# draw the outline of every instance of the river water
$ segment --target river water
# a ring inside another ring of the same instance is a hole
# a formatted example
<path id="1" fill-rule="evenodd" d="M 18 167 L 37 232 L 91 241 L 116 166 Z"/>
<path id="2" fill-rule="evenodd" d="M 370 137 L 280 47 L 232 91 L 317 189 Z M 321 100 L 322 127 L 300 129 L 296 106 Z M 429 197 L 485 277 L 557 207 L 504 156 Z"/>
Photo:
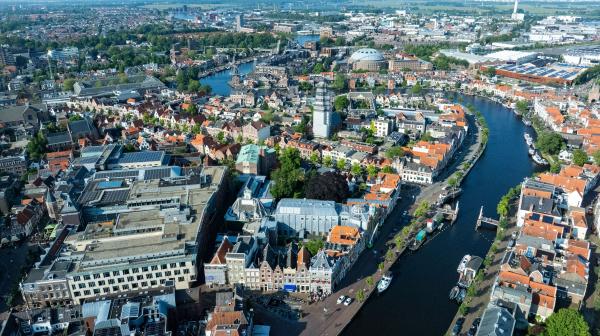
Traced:
<path id="1" fill-rule="evenodd" d="M 395 276 L 390 288 L 382 295 L 375 295 L 367 302 L 346 329 L 343 335 L 444 335 L 458 309 L 458 305 L 448 300 L 448 293 L 455 284 L 458 278 L 456 267 L 465 253 L 485 257 L 495 235 L 495 231 L 475 231 L 474 227 L 479 212 L 480 206 L 484 205 L 484 215 L 497 218 L 496 205 L 508 189 L 523 181 L 524 177 L 532 175 L 535 167 L 527 155 L 527 146 L 523 137 L 524 132 L 532 132 L 517 119 L 512 111 L 501 105 L 484 98 L 455 94 L 450 94 L 449 98 L 466 105 L 471 103 L 483 114 L 488 124 L 490 133 L 486 150 L 462 184 L 463 192 L 459 198 L 460 206 L 459 217 L 453 226 L 441 233 L 415 253 L 402 256 L 391 269 Z"/>

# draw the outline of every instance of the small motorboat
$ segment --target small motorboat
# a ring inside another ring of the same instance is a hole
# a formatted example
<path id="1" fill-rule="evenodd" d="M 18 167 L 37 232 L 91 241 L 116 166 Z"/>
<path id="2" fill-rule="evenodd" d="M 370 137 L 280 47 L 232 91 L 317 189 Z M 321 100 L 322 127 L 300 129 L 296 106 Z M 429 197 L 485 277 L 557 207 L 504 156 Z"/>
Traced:
<path id="1" fill-rule="evenodd" d="M 393 274 L 390 272 L 386 272 L 386 273 L 378 283 L 377 287 L 378 293 L 381 293 L 386 290 L 389 286 L 393 278 Z"/>
<path id="2" fill-rule="evenodd" d="M 449 299 L 451 300 L 455 300 L 458 296 L 460 292 L 460 288 L 458 286 L 454 286 L 451 290 L 449 294 Z"/>

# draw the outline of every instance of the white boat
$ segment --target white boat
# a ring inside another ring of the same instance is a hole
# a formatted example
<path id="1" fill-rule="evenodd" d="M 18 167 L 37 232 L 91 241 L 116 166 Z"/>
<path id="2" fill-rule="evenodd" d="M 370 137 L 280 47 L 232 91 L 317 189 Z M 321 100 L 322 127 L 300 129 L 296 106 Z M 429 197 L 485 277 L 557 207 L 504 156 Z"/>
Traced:
<path id="1" fill-rule="evenodd" d="M 460 288 L 458 286 L 454 286 L 451 290 L 449 294 L 449 299 L 452 300 L 456 299 L 460 292 Z"/>
<path id="2" fill-rule="evenodd" d="M 524 138 L 527 144 L 530 146 L 533 144 L 533 140 L 532 138 L 529 134 L 525 133 L 524 136 Z"/>
<path id="3" fill-rule="evenodd" d="M 531 121 L 527 119 L 523 119 L 523 122 L 525 126 L 530 126 L 532 125 Z"/>
<path id="4" fill-rule="evenodd" d="M 532 158 L 535 163 L 539 165 L 546 165 L 549 163 L 544 159 L 536 152 L 533 156 Z"/>
<path id="5" fill-rule="evenodd" d="M 393 274 L 390 272 L 386 272 L 378 283 L 377 287 L 378 293 L 381 293 L 386 290 L 389 286 L 393 278 Z"/>
<path id="6" fill-rule="evenodd" d="M 535 149 L 531 148 L 530 147 L 528 153 L 531 157 L 532 156 L 535 154 Z"/>
<path id="7" fill-rule="evenodd" d="M 466 267 L 467 263 L 471 260 L 471 256 L 467 254 L 462 259 L 457 269 L 457 272 L 462 273 Z"/>

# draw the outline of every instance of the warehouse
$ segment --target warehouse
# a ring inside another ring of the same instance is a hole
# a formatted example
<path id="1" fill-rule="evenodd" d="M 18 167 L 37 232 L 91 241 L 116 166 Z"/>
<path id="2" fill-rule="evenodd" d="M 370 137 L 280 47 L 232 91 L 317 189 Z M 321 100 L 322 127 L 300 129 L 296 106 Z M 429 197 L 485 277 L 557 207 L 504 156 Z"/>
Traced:
<path id="1" fill-rule="evenodd" d="M 557 63 L 539 67 L 529 63 L 520 65 L 508 64 L 501 65 L 496 67 L 496 74 L 501 76 L 538 83 L 547 84 L 571 84 L 579 74 L 587 69 L 587 67 L 579 66 L 575 66 L 563 63 Z"/>
<path id="2" fill-rule="evenodd" d="M 515 64 L 520 64 L 527 63 L 533 61 L 538 57 L 538 53 L 534 52 L 514 51 L 510 50 L 504 50 L 496 52 L 486 55 L 486 57 L 499 61 Z"/>

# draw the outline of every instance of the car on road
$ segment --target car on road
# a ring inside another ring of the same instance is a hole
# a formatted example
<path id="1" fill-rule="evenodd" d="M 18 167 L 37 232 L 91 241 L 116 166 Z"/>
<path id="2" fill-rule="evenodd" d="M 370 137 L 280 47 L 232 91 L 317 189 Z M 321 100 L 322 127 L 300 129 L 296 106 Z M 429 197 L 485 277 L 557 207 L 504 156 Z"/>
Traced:
<path id="1" fill-rule="evenodd" d="M 452 335 L 454 336 L 458 336 L 460 333 L 462 329 L 465 319 L 464 317 L 459 317 L 455 323 L 453 328 L 452 331 Z"/>
<path id="2" fill-rule="evenodd" d="M 515 246 L 515 241 L 514 239 L 510 239 L 507 246 L 509 248 L 511 248 Z"/>
<path id="3" fill-rule="evenodd" d="M 351 297 L 347 297 L 344 301 L 344 305 L 347 306 L 348 306 L 352 303 L 353 299 Z"/>
<path id="4" fill-rule="evenodd" d="M 476 318 L 473 322 L 468 332 L 467 333 L 468 336 L 475 336 L 477 332 L 479 325 L 481 321 L 481 318 Z"/>
<path id="5" fill-rule="evenodd" d="M 345 295 L 341 295 L 337 300 L 337 304 L 341 304 L 342 303 L 346 300 L 346 296 Z"/>

